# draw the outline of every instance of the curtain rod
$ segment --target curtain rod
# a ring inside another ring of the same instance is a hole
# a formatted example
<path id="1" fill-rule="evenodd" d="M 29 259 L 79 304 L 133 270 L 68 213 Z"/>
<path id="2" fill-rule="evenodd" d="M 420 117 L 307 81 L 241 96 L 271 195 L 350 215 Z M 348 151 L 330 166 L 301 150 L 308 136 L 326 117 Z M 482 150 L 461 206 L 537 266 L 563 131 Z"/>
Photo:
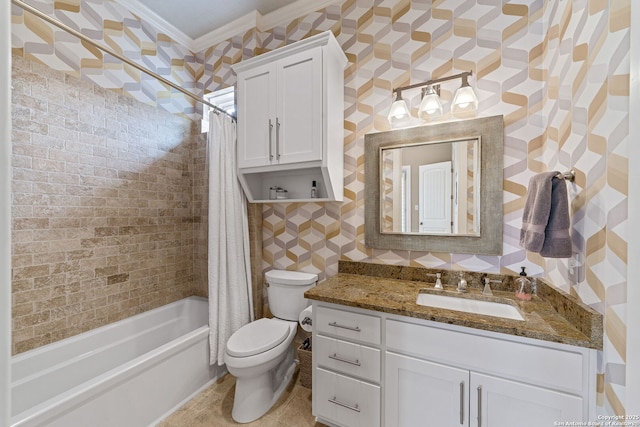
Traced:
<path id="1" fill-rule="evenodd" d="M 132 61 L 107 47 L 105 47 L 76 30 L 42 12 L 35 8 L 25 3 L 21 0 L 12 0 L 12 3 L 50 23 L 55 26 L 79 38 L 85 42 L 114 57 L 144 73 L 154 78 L 189 97 L 212 108 L 216 114 L 222 113 L 236 120 L 235 116 L 230 114 L 224 110 L 172 82 L 152 71 Z"/>

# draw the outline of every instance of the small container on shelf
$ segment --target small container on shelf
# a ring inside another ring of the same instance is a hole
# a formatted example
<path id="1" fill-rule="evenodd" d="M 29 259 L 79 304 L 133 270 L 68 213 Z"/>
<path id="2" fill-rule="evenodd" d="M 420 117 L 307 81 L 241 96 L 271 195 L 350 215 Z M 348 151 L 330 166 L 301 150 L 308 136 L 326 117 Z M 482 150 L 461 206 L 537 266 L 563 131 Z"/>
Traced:
<path id="1" fill-rule="evenodd" d="M 288 199 L 288 191 L 284 189 L 280 188 L 279 187 L 276 191 L 276 199 Z"/>
<path id="2" fill-rule="evenodd" d="M 277 196 L 277 191 L 279 187 L 275 186 L 273 186 L 269 188 L 269 199 L 271 200 L 275 200 Z"/>

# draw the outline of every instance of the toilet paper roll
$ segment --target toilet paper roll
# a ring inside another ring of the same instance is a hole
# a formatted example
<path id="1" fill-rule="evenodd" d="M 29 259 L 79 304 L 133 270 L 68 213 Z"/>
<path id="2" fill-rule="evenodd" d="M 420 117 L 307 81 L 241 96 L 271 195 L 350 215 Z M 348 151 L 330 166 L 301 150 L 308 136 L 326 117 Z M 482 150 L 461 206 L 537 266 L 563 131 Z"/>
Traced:
<path id="1" fill-rule="evenodd" d="M 312 330 L 312 306 L 309 306 L 300 312 L 299 317 L 299 323 L 303 330 L 309 332 L 313 331 Z"/>

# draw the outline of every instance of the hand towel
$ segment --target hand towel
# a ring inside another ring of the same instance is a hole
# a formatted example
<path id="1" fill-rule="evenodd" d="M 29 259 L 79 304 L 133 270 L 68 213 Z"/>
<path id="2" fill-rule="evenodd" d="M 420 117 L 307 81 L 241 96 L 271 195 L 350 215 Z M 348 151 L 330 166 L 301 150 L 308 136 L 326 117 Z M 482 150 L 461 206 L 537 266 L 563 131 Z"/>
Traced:
<path id="1" fill-rule="evenodd" d="M 523 222 L 520 237 L 520 245 L 528 251 L 539 253 L 544 257 L 557 258 L 567 258 L 572 256 L 572 244 L 569 230 L 570 223 L 566 183 L 563 178 L 554 178 L 560 173 L 556 171 L 537 174 L 530 179 L 528 192 L 523 215 Z"/>

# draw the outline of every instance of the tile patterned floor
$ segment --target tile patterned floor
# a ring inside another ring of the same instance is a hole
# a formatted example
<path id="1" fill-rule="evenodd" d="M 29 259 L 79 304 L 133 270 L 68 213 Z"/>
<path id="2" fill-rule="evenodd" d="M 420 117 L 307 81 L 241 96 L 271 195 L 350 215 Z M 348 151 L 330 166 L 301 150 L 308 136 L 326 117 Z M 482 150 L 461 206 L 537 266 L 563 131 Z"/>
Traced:
<path id="1" fill-rule="evenodd" d="M 159 424 L 159 427 L 222 427 L 233 426 L 262 427 L 325 427 L 325 424 L 317 423 L 311 413 L 311 390 L 299 384 L 299 368 L 292 382 L 271 410 L 261 418 L 251 423 L 243 424 L 236 424 L 231 417 L 231 412 L 235 390 L 235 378 L 228 374 L 188 402 L 169 417 Z"/>

